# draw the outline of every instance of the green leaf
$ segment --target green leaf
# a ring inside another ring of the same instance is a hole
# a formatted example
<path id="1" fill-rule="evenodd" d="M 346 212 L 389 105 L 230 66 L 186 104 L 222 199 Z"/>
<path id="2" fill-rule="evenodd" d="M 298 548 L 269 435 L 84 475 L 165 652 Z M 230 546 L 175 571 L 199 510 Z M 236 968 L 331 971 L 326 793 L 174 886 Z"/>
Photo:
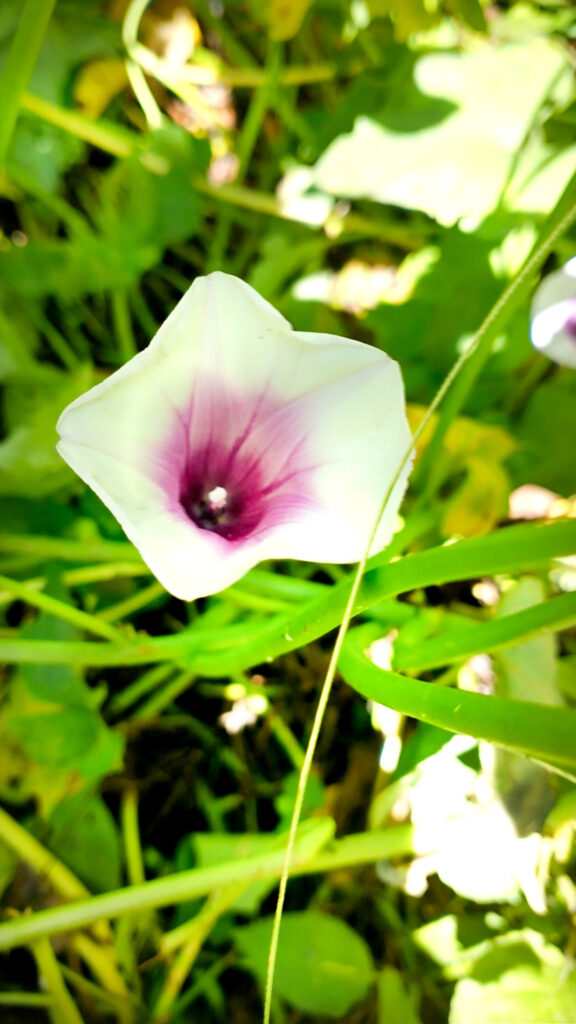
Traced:
<path id="1" fill-rule="evenodd" d="M 120 842 L 114 818 L 100 797 L 84 793 L 80 793 L 61 801 L 48 818 L 48 846 L 94 893 L 117 888 L 121 882 L 121 865 Z"/>
<path id="2" fill-rule="evenodd" d="M 401 974 L 395 967 L 383 967 L 378 979 L 378 1024 L 390 1024 L 395 1021 L 405 1024 L 420 1024 L 420 1018 L 416 1008 L 416 1000 L 413 992 L 408 992 L 405 988 Z"/>
<path id="3" fill-rule="evenodd" d="M 371 953 L 365 941 L 344 921 L 315 911 L 300 912 L 283 915 L 275 979 L 275 992 L 302 1012 L 341 1018 L 367 994 L 372 983 L 374 969 Z M 265 918 L 235 931 L 236 942 L 241 952 L 249 961 L 261 983 L 265 980 L 273 918 Z"/>
<path id="4" fill-rule="evenodd" d="M 497 690 L 499 695 L 514 699 L 529 700 L 552 705 L 563 705 L 556 683 L 556 641 L 548 630 L 566 627 L 576 622 L 576 592 L 568 593 L 541 604 L 544 594 L 544 585 L 537 578 L 525 577 L 504 593 L 498 607 L 493 625 L 497 627 L 510 626 L 510 622 L 522 620 L 528 624 L 531 617 L 535 628 L 527 630 L 525 640 L 500 651 L 496 660 Z M 538 631 L 537 619 L 540 619 L 540 629 L 547 628 L 546 632 L 530 639 L 530 633 Z M 562 602 L 562 609 L 556 603 L 558 599 Z M 567 618 L 562 622 L 564 610 Z M 485 647 L 488 652 L 494 648 Z"/>
<path id="5" fill-rule="evenodd" d="M 405 368 L 407 392 L 414 398 L 427 400 L 439 385 L 458 354 L 458 346 L 476 330 L 497 298 L 501 286 L 495 276 L 490 263 L 490 255 L 494 247 L 492 240 L 451 228 L 440 232 L 437 246 L 429 249 L 430 257 L 425 271 L 419 279 L 412 297 L 405 303 L 395 306 L 384 304 L 367 315 L 367 322 L 375 331 L 379 345 Z"/>
<path id="6" fill-rule="evenodd" d="M 87 389 L 92 382 L 92 368 L 86 366 L 74 373 L 61 371 L 45 364 L 39 364 L 33 373 L 26 376 L 10 378 L 5 387 L 5 421 L 8 435 L 0 444 L 0 494 L 18 496 L 38 499 L 57 490 L 72 478 L 70 471 L 56 451 L 57 436 L 55 426 L 62 409 L 72 400 Z"/>
<path id="7" fill-rule="evenodd" d="M 576 405 L 576 374 L 569 370 L 561 371 L 534 389 L 523 414 L 516 435 L 522 446 L 522 451 L 510 460 L 517 484 L 529 482 L 545 487 L 569 497 L 576 488 L 573 453 L 566 439 L 572 436 L 574 425 L 574 409 Z"/>

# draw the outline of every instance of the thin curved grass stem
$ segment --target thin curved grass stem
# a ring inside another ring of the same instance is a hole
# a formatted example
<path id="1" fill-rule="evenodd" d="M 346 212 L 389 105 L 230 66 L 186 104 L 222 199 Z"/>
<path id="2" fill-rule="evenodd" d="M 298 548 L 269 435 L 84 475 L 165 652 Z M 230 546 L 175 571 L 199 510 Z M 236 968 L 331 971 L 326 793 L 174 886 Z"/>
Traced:
<path id="1" fill-rule="evenodd" d="M 548 229 L 532 251 L 517 276 L 504 291 L 481 325 L 469 347 L 454 364 L 438 391 L 414 434 L 412 445 L 404 452 L 395 475 L 386 492 L 371 530 L 362 559 L 356 570 L 319 699 L 309 740 L 300 774 L 279 887 L 268 958 L 264 1003 L 263 1024 L 270 1024 L 274 978 L 278 951 L 281 922 L 290 870 L 290 864 L 307 785 L 326 708 L 328 703 L 342 648 L 351 619 L 366 565 L 379 523 L 395 486 L 415 447 L 437 409 L 466 364 L 474 357 L 478 373 L 484 361 L 478 359 L 478 353 L 489 353 L 490 343 L 506 322 L 506 312 L 515 309 L 515 303 L 530 279 L 552 249 L 558 238 L 569 228 L 576 218 L 576 203 L 573 199 L 567 211 L 563 212 L 576 187 L 576 174 L 566 188 L 548 222 Z M 443 435 L 437 430 L 435 437 L 441 445 Z M 450 420 L 442 424 L 446 430 Z"/>

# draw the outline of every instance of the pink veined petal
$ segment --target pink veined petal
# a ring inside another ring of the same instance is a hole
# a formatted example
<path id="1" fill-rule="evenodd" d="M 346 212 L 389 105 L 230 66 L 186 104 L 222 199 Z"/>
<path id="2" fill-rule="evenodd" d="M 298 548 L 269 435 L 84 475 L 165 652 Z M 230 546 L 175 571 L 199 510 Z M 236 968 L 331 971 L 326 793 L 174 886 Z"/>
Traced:
<path id="1" fill-rule="evenodd" d="M 215 274 L 194 283 L 144 352 L 65 410 L 58 423 L 61 455 L 107 504 L 153 571 L 172 594 L 188 600 L 223 589 L 263 558 L 286 557 L 325 561 L 354 561 L 361 557 L 384 493 L 410 443 L 401 377 L 397 365 L 379 351 L 345 338 L 294 333 L 286 321 L 248 286 L 224 274 Z M 409 465 L 402 471 L 378 531 L 375 551 L 388 542 L 409 472 Z"/>

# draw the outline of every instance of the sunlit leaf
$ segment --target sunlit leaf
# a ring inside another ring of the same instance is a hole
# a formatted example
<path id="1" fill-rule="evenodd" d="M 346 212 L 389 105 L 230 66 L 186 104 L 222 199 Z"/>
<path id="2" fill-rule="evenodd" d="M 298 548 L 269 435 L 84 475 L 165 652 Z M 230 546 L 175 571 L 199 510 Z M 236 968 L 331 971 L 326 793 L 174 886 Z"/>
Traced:
<path id="1" fill-rule="evenodd" d="M 511 933 L 500 942 L 495 942 L 482 958 L 476 961 L 471 975 L 458 983 L 452 1002 L 449 1019 L 450 1024 L 540 1024 L 553 1021 L 559 1024 L 573 1024 L 576 999 L 576 975 L 561 952 L 555 947 L 545 943 L 541 935 L 528 929 L 523 932 Z"/>
<path id="2" fill-rule="evenodd" d="M 366 198 L 426 212 L 443 224 L 451 224 L 465 216 L 480 218 L 496 207 L 516 151 L 551 83 L 563 66 L 563 57 L 547 42 L 539 40 L 524 45 L 482 49 L 468 54 L 433 54 L 419 58 L 415 71 L 415 81 L 423 96 L 428 97 L 431 108 L 441 100 L 448 106 L 439 123 L 417 130 L 407 131 L 404 110 L 384 107 L 380 123 L 360 115 L 351 135 L 336 139 L 315 167 L 318 186 L 341 197 Z M 536 65 L 540 74 L 531 74 Z"/>

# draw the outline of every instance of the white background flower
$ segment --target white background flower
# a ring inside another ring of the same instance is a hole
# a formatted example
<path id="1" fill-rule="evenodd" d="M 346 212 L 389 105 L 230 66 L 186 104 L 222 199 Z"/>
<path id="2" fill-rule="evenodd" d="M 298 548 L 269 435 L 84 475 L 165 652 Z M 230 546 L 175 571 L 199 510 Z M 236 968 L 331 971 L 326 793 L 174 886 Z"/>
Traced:
<path id="1" fill-rule="evenodd" d="M 531 313 L 531 336 L 533 345 L 554 361 L 576 369 L 576 257 L 566 263 L 562 268 L 543 279 L 534 296 Z"/>

